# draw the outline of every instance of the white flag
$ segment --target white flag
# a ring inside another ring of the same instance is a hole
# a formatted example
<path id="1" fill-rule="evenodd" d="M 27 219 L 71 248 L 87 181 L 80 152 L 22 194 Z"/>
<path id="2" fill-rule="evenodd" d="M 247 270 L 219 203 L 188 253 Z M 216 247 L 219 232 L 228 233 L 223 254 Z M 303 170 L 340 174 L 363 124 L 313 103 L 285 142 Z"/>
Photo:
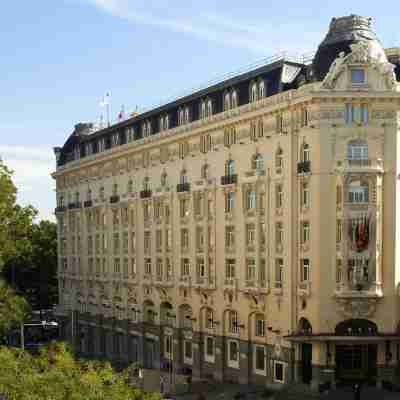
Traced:
<path id="1" fill-rule="evenodd" d="M 100 107 L 105 107 L 105 106 L 110 104 L 110 99 L 111 97 L 110 92 L 107 92 L 100 103 Z"/>

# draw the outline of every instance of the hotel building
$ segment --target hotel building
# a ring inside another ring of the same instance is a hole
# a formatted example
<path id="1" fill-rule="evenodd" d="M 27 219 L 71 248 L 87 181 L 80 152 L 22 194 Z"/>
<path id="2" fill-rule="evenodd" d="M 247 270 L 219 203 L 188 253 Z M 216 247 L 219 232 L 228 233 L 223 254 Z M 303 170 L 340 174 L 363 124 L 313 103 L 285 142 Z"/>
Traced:
<path id="1" fill-rule="evenodd" d="M 280 56 L 168 103 L 102 129 L 95 129 L 91 123 L 78 123 L 62 148 L 56 148 L 57 168 L 53 174 L 57 190 L 59 313 L 64 322 L 63 333 L 82 356 L 107 359 L 123 365 L 137 362 L 148 368 L 158 368 L 191 373 L 195 377 L 260 385 L 302 382 L 317 388 L 320 383 L 365 380 L 378 385 L 398 380 L 400 352 L 399 297 L 400 267 L 400 83 L 400 48 L 385 49 L 372 30 L 371 19 L 352 15 L 331 20 L 328 33 L 311 60 Z"/>

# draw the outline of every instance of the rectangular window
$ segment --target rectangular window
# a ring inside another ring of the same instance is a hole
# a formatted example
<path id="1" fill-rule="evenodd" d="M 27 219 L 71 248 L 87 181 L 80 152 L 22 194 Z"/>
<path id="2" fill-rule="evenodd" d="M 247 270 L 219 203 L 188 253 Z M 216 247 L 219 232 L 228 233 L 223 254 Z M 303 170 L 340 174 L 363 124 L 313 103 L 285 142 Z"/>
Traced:
<path id="1" fill-rule="evenodd" d="M 181 276 L 189 276 L 190 274 L 190 260 L 187 258 L 183 258 L 181 262 Z"/>
<path id="2" fill-rule="evenodd" d="M 284 383 L 284 365 L 282 362 L 274 361 L 274 380 L 281 383 Z"/>
<path id="3" fill-rule="evenodd" d="M 144 234 L 144 251 L 146 252 L 150 252 L 151 248 L 151 232 L 149 231 L 145 231 Z"/>
<path id="4" fill-rule="evenodd" d="M 165 262 L 166 266 L 166 277 L 168 281 L 172 279 L 173 275 L 173 271 L 171 262 L 169 258 L 166 258 Z"/>
<path id="5" fill-rule="evenodd" d="M 128 232 L 124 232 L 123 235 L 123 251 L 124 253 L 128 253 L 129 241 Z"/>
<path id="6" fill-rule="evenodd" d="M 276 244 L 278 245 L 282 245 L 284 240 L 283 229 L 283 223 L 281 222 L 277 222 L 276 225 Z"/>
<path id="7" fill-rule="evenodd" d="M 276 272 L 275 270 L 276 278 L 276 282 L 281 283 L 282 285 L 283 279 L 283 267 L 284 269 L 283 259 L 281 258 L 277 258 L 276 261 Z"/>
<path id="8" fill-rule="evenodd" d="M 201 216 L 203 213 L 202 207 L 203 201 L 203 197 L 200 195 L 195 195 L 194 198 L 194 212 L 196 216 Z"/>
<path id="9" fill-rule="evenodd" d="M 120 274 L 121 270 L 120 265 L 120 259 L 118 258 L 117 257 L 114 261 L 114 273 L 116 274 Z"/>
<path id="10" fill-rule="evenodd" d="M 119 233 L 115 233 L 113 237 L 114 249 L 114 254 L 119 254 L 120 250 L 120 246 Z"/>
<path id="11" fill-rule="evenodd" d="M 204 246 L 204 232 L 203 227 L 196 227 L 196 244 L 197 250 L 203 250 Z"/>
<path id="12" fill-rule="evenodd" d="M 283 205 L 283 188 L 281 184 L 278 184 L 276 187 L 276 206 L 277 208 L 281 208 Z"/>
<path id="13" fill-rule="evenodd" d="M 182 229 L 181 232 L 181 245 L 182 249 L 188 249 L 189 247 L 189 233 L 188 229 Z"/>
<path id="14" fill-rule="evenodd" d="M 226 278 L 229 279 L 234 279 L 235 277 L 235 259 L 227 259 L 226 262 Z"/>
<path id="15" fill-rule="evenodd" d="M 306 282 L 308 282 L 310 279 L 310 263 L 309 259 L 302 259 L 301 261 L 300 259 L 301 265 L 301 269 L 300 274 L 301 281 Z"/>
<path id="16" fill-rule="evenodd" d="M 225 211 L 226 213 L 230 213 L 233 212 L 235 204 L 235 192 L 231 191 L 232 192 L 227 192 L 225 195 Z"/>
<path id="17" fill-rule="evenodd" d="M 200 278 L 204 278 L 206 275 L 206 270 L 205 265 L 204 258 L 198 258 L 197 261 L 197 276 Z"/>
<path id="18" fill-rule="evenodd" d="M 158 280 L 159 279 L 161 279 L 163 275 L 163 260 L 161 259 L 157 259 L 156 268 L 156 272 Z"/>
<path id="19" fill-rule="evenodd" d="M 256 193 L 254 190 L 250 190 L 246 192 L 246 209 L 248 210 L 252 210 L 256 208 Z"/>
<path id="20" fill-rule="evenodd" d="M 255 332 L 256 336 L 260 337 L 264 337 L 265 335 L 265 321 L 263 317 L 259 316 L 256 317 L 255 326 Z"/>
<path id="21" fill-rule="evenodd" d="M 256 234 L 255 229 L 255 225 L 253 224 L 247 224 L 246 227 L 246 242 L 247 246 L 254 246 L 255 242 L 255 236 Z"/>
<path id="22" fill-rule="evenodd" d="M 265 350 L 263 346 L 256 346 L 255 349 L 255 369 L 261 371 L 265 371 Z"/>
<path id="23" fill-rule="evenodd" d="M 259 235 L 260 235 L 259 239 L 261 247 L 266 245 L 266 227 L 264 222 L 260 223 L 260 228 Z"/>
<path id="24" fill-rule="evenodd" d="M 235 233 L 234 226 L 226 226 L 225 229 L 225 244 L 227 248 L 232 248 L 235 244 Z"/>
<path id="25" fill-rule="evenodd" d="M 252 281 L 256 279 L 256 262 L 254 258 L 248 258 L 246 261 L 246 270 L 247 268 L 246 275 L 247 275 L 246 277 L 248 281 Z"/>
<path id="26" fill-rule="evenodd" d="M 338 259 L 336 263 L 336 282 L 338 283 L 342 282 L 342 260 L 340 259 Z"/>
<path id="27" fill-rule="evenodd" d="M 365 74 L 365 70 L 360 68 L 355 68 L 351 69 L 351 80 L 352 84 L 361 84 L 365 83 L 366 78 Z"/>
<path id="28" fill-rule="evenodd" d="M 301 243 L 304 244 L 309 242 L 310 240 L 310 223 L 307 221 L 303 221 L 301 224 Z"/>
<path id="29" fill-rule="evenodd" d="M 180 217 L 183 218 L 189 216 L 189 200 L 187 199 L 180 199 Z"/>
<path id="30" fill-rule="evenodd" d="M 145 274 L 147 275 L 151 275 L 152 273 L 152 267 L 151 258 L 146 258 L 145 261 L 144 265 L 145 267 Z"/>
<path id="31" fill-rule="evenodd" d="M 342 240 L 342 220 L 338 219 L 336 221 L 336 243 L 340 243 Z"/>
<path id="32" fill-rule="evenodd" d="M 156 247 L 157 251 L 161 251 L 162 247 L 162 232 L 161 230 L 157 230 L 156 233 Z"/>

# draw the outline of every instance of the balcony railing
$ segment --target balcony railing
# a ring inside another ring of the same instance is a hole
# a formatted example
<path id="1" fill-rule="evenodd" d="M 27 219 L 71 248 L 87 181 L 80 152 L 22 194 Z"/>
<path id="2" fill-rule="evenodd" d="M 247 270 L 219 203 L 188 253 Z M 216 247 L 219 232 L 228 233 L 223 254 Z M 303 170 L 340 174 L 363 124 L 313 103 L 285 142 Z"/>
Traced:
<path id="1" fill-rule="evenodd" d="M 60 213 L 65 212 L 66 208 L 65 206 L 59 206 L 55 208 L 55 213 Z"/>
<path id="2" fill-rule="evenodd" d="M 305 173 L 309 173 L 311 170 L 311 162 L 309 161 L 302 161 L 297 164 L 297 172 L 298 174 Z"/>
<path id="3" fill-rule="evenodd" d="M 190 183 L 181 183 L 177 185 L 177 191 L 178 193 L 185 192 L 189 192 L 190 190 Z"/>
<path id="4" fill-rule="evenodd" d="M 371 160 L 369 159 L 348 159 L 347 162 L 349 167 L 370 167 L 372 164 Z"/>
<path id="5" fill-rule="evenodd" d="M 146 190 L 142 190 L 140 193 L 140 198 L 142 199 L 146 198 L 150 198 L 152 195 L 152 191 L 148 189 Z"/>
<path id="6" fill-rule="evenodd" d="M 236 184 L 238 180 L 238 175 L 236 174 L 233 174 L 229 175 L 221 176 L 221 185 L 223 185 Z"/>
<path id="7" fill-rule="evenodd" d="M 119 202 L 120 200 L 120 199 L 119 195 L 114 195 L 110 197 L 110 204 L 114 204 Z"/>
<path id="8" fill-rule="evenodd" d="M 84 202 L 84 208 L 88 208 L 93 206 L 93 202 L 92 200 L 88 200 Z"/>

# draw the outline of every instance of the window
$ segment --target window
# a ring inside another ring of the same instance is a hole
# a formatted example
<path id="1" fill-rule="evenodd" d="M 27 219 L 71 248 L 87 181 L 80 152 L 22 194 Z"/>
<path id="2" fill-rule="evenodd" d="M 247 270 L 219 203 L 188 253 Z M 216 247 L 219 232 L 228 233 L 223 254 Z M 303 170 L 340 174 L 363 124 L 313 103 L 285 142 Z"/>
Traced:
<path id="1" fill-rule="evenodd" d="M 284 133 L 283 115 L 281 114 L 277 114 L 276 117 L 276 133 Z"/>
<path id="2" fill-rule="evenodd" d="M 209 308 L 207 308 L 205 312 L 205 327 L 208 329 L 213 329 L 214 327 L 214 321 L 213 314 L 213 310 Z"/>
<path id="3" fill-rule="evenodd" d="M 351 203 L 364 203 L 369 201 L 369 192 L 368 183 L 358 181 L 354 181 L 349 185 L 348 196 L 348 201 Z"/>
<path id="4" fill-rule="evenodd" d="M 283 223 L 281 222 L 277 222 L 276 225 L 276 241 L 277 245 L 282 245 L 283 243 L 284 238 L 283 231 Z"/>
<path id="5" fill-rule="evenodd" d="M 238 315 L 236 311 L 230 310 L 229 312 L 228 310 L 229 326 L 229 331 L 232 333 L 237 333 L 239 332 Z"/>
<path id="6" fill-rule="evenodd" d="M 183 159 L 188 155 L 189 151 L 189 143 L 186 141 L 179 143 L 179 156 L 182 160 Z"/>
<path id="7" fill-rule="evenodd" d="M 281 383 L 284 383 L 284 363 L 276 361 L 274 361 L 274 380 Z"/>
<path id="8" fill-rule="evenodd" d="M 146 258 L 145 261 L 144 265 L 145 267 L 145 274 L 147 275 L 151 275 L 152 273 L 152 265 L 151 258 Z"/>
<path id="9" fill-rule="evenodd" d="M 357 123 L 361 125 L 367 125 L 369 120 L 369 114 L 368 105 L 364 104 L 357 105 L 355 104 L 350 103 L 346 103 L 345 110 L 345 120 L 347 125 L 352 125 L 353 123 Z"/>
<path id="10" fill-rule="evenodd" d="M 205 346 L 205 352 L 206 356 L 211 357 L 215 356 L 214 355 L 214 338 L 210 337 L 206 337 Z"/>
<path id="11" fill-rule="evenodd" d="M 336 188 L 336 204 L 339 208 L 342 204 L 342 187 L 339 185 L 337 185 Z"/>
<path id="12" fill-rule="evenodd" d="M 265 360 L 265 350 L 263 346 L 260 346 L 256 345 L 255 348 L 255 370 L 262 371 L 264 372 L 265 370 L 266 365 Z"/>
<path id="13" fill-rule="evenodd" d="M 189 123 L 190 121 L 190 110 L 188 106 L 187 105 L 184 109 L 184 117 L 185 123 Z"/>
<path id="14" fill-rule="evenodd" d="M 226 92 L 224 96 L 224 109 L 225 111 L 230 109 L 231 107 L 231 97 L 229 92 Z"/>
<path id="15" fill-rule="evenodd" d="M 308 259 L 301 259 L 300 262 L 301 267 L 300 274 L 300 278 L 302 282 L 308 282 L 310 279 L 310 260 Z"/>
<path id="16" fill-rule="evenodd" d="M 132 232 L 131 235 L 131 251 L 134 253 L 136 250 L 136 236 L 135 232 Z"/>
<path id="17" fill-rule="evenodd" d="M 204 278 L 206 275 L 206 270 L 204 260 L 204 258 L 198 258 L 197 261 L 197 267 L 196 265 L 197 272 L 197 276 L 200 278 Z"/>
<path id="18" fill-rule="evenodd" d="M 120 274 L 121 270 L 120 265 L 120 259 L 118 258 L 117 257 L 114 261 L 114 273 L 116 274 Z"/>
<path id="19" fill-rule="evenodd" d="M 233 361 L 238 362 L 239 360 L 239 349 L 237 341 L 229 341 L 229 361 Z"/>
<path id="20" fill-rule="evenodd" d="M 171 229 L 166 229 L 165 232 L 165 241 L 166 251 L 167 251 L 171 250 L 172 246 L 172 233 Z"/>
<path id="21" fill-rule="evenodd" d="M 190 274 L 190 260 L 187 258 L 185 258 L 181 260 L 181 276 L 189 276 Z"/>
<path id="22" fill-rule="evenodd" d="M 227 259 L 226 262 L 226 279 L 234 279 L 235 277 L 235 259 Z"/>
<path id="23" fill-rule="evenodd" d="M 163 260 L 161 259 L 157 259 L 156 266 L 156 274 L 159 280 L 160 279 L 161 279 L 163 275 Z"/>
<path id="24" fill-rule="evenodd" d="M 248 258 L 246 261 L 246 279 L 249 281 L 254 281 L 256 278 L 256 263 L 254 258 Z"/>
<path id="25" fill-rule="evenodd" d="M 180 217 L 183 218 L 189 216 L 189 199 L 183 198 L 181 199 L 180 200 Z"/>
<path id="26" fill-rule="evenodd" d="M 187 172 L 186 170 L 182 170 L 180 176 L 180 184 L 184 184 L 188 183 L 188 179 Z"/>
<path id="27" fill-rule="evenodd" d="M 203 119 L 206 117 L 206 103 L 203 99 L 200 104 L 200 118 Z"/>
<path id="28" fill-rule="evenodd" d="M 225 194 L 225 211 L 226 213 L 230 213 L 233 212 L 235 204 L 235 192 L 231 191 L 230 191 Z"/>
<path id="29" fill-rule="evenodd" d="M 280 148 L 278 148 L 276 155 L 276 173 L 281 173 L 281 171 L 283 167 L 283 150 Z"/>
<path id="30" fill-rule="evenodd" d="M 250 84 L 250 102 L 254 102 L 258 100 L 258 91 L 257 84 L 258 83 L 254 82 Z"/>
<path id="31" fill-rule="evenodd" d="M 235 230 L 234 226 L 226 226 L 225 229 L 225 246 L 228 248 L 233 248 L 235 244 Z"/>
<path id="32" fill-rule="evenodd" d="M 252 141 L 256 141 L 257 140 L 256 129 L 256 125 L 255 121 L 252 121 L 250 124 L 250 138 Z"/>
<path id="33" fill-rule="evenodd" d="M 129 245 L 129 241 L 128 232 L 123 232 L 123 252 L 126 253 L 128 252 Z"/>
<path id="34" fill-rule="evenodd" d="M 133 258 L 131 260 L 131 269 L 130 273 L 131 277 L 135 277 L 137 272 L 136 260 L 137 259 Z"/>
<path id="35" fill-rule="evenodd" d="M 265 82 L 262 80 L 261 80 L 258 85 L 258 98 L 262 99 L 263 98 L 264 98 L 266 93 L 265 86 Z"/>
<path id="36" fill-rule="evenodd" d="M 151 190 L 151 184 L 150 179 L 149 177 L 145 177 L 143 180 L 143 190 Z"/>
<path id="37" fill-rule="evenodd" d="M 209 175 L 209 166 L 208 164 L 204 164 L 201 169 L 201 178 L 204 179 L 208 179 Z"/>
<path id="38" fill-rule="evenodd" d="M 259 242 L 261 246 L 265 246 L 266 244 L 266 226 L 264 222 L 262 222 L 260 223 L 259 234 Z"/>
<path id="39" fill-rule="evenodd" d="M 207 102 L 207 117 L 208 117 L 212 116 L 213 112 L 213 104 L 211 99 L 208 99 Z"/>
<path id="40" fill-rule="evenodd" d="M 257 134 L 259 138 L 263 137 L 264 135 L 264 124 L 262 119 L 259 119 L 258 124 Z"/>
<path id="41" fill-rule="evenodd" d="M 355 69 L 351 69 L 351 83 L 354 84 L 361 84 L 365 83 L 366 78 L 365 74 L 365 70 L 363 69 L 357 68 L 353 68 Z"/>
<path id="42" fill-rule="evenodd" d="M 255 242 L 255 225 L 252 223 L 246 225 L 246 242 L 247 246 L 254 246 Z"/>
<path id="43" fill-rule="evenodd" d="M 367 160 L 368 158 L 368 146 L 366 142 L 362 140 L 358 140 L 354 141 L 350 141 L 347 148 L 347 156 L 349 160 Z"/>
<path id="44" fill-rule="evenodd" d="M 264 337 L 265 335 L 265 320 L 263 315 L 259 314 L 257 314 L 255 318 L 255 335 L 259 337 Z"/>
<path id="45" fill-rule="evenodd" d="M 304 108 L 301 109 L 301 115 L 300 126 L 303 127 L 307 126 L 308 124 L 308 120 L 309 118 L 308 113 L 308 109 L 304 107 Z"/>
<path id="46" fill-rule="evenodd" d="M 238 95 L 236 90 L 233 90 L 231 96 L 231 108 L 234 108 L 238 106 Z"/>
<path id="47" fill-rule="evenodd" d="M 182 108 L 181 107 L 178 111 L 178 125 L 183 125 L 185 120 L 184 109 Z"/>
<path id="48" fill-rule="evenodd" d="M 202 216 L 203 212 L 203 196 L 199 193 L 195 193 L 194 196 L 194 214 L 197 216 Z"/>
<path id="49" fill-rule="evenodd" d="M 336 243 L 340 243 L 342 240 L 342 220 L 338 219 L 336 221 Z"/>
<path id="50" fill-rule="evenodd" d="M 301 243 L 304 244 L 309 242 L 310 240 L 310 223 L 307 221 L 303 221 L 301 224 Z"/>
<path id="51" fill-rule="evenodd" d="M 197 227 L 196 228 L 196 248 L 199 250 L 203 250 L 204 246 L 204 232 L 203 227 L 199 226 Z"/>
<path id="52" fill-rule="evenodd" d="M 301 160 L 302 162 L 306 162 L 310 161 L 310 147 L 307 143 L 303 143 L 301 151 Z"/>
<path id="53" fill-rule="evenodd" d="M 167 357 L 171 355 L 172 351 L 172 336 L 170 335 L 166 335 L 164 338 L 164 353 Z"/>
<path id="54" fill-rule="evenodd" d="M 256 208 L 256 194 L 255 190 L 247 190 L 246 193 L 246 209 L 248 210 L 252 210 Z"/>
<path id="55" fill-rule="evenodd" d="M 282 184 L 278 184 L 277 186 L 276 184 L 276 208 L 281 208 L 283 205 L 283 188 Z"/>
<path id="56" fill-rule="evenodd" d="M 156 233 L 156 247 L 157 251 L 161 251 L 162 247 L 162 232 L 161 230 L 157 230 Z"/>
<path id="57" fill-rule="evenodd" d="M 150 252 L 151 248 L 151 232 L 149 231 L 145 231 L 144 234 L 144 251 L 146 252 Z"/>
<path id="58" fill-rule="evenodd" d="M 114 254 L 118 254 L 120 251 L 120 242 L 119 233 L 114 233 L 113 238 L 113 240 Z M 91 240 L 91 237 L 90 238 Z"/>
<path id="59" fill-rule="evenodd" d="M 342 261 L 341 259 L 337 259 L 336 264 L 336 282 L 338 283 L 342 282 Z"/>
<path id="60" fill-rule="evenodd" d="M 181 232 L 181 245 L 182 249 L 188 249 L 189 245 L 189 233 L 188 229 L 182 229 Z"/>
<path id="61" fill-rule="evenodd" d="M 230 127 L 232 128 L 226 128 L 224 132 L 224 145 L 227 147 L 229 147 L 236 143 L 237 138 L 236 133 L 236 128 L 234 127 Z"/>
<path id="62" fill-rule="evenodd" d="M 309 207 L 310 201 L 310 197 L 309 186 L 307 182 L 303 182 L 302 184 L 301 195 L 301 203 L 302 207 L 307 208 Z"/>
<path id="63" fill-rule="evenodd" d="M 212 139 L 210 134 L 206 134 L 208 135 L 202 135 L 200 138 L 200 150 L 202 153 L 206 153 L 211 150 L 212 144 Z"/>
<path id="64" fill-rule="evenodd" d="M 235 161 L 231 159 L 226 162 L 225 170 L 226 174 L 226 175 L 230 176 L 235 174 Z"/>
<path id="65" fill-rule="evenodd" d="M 284 272 L 283 267 L 284 269 L 283 259 L 281 258 L 277 258 L 276 261 L 276 272 L 275 270 L 276 276 L 276 282 L 278 282 L 282 284 L 283 280 L 283 274 Z"/>
<path id="66" fill-rule="evenodd" d="M 167 257 L 165 261 L 166 269 L 166 277 L 168 281 L 172 279 L 173 273 L 172 265 L 170 259 L 168 258 Z"/>
<path id="67" fill-rule="evenodd" d="M 127 188 L 127 192 L 128 194 L 132 194 L 133 192 L 133 181 L 131 178 L 128 182 Z"/>

